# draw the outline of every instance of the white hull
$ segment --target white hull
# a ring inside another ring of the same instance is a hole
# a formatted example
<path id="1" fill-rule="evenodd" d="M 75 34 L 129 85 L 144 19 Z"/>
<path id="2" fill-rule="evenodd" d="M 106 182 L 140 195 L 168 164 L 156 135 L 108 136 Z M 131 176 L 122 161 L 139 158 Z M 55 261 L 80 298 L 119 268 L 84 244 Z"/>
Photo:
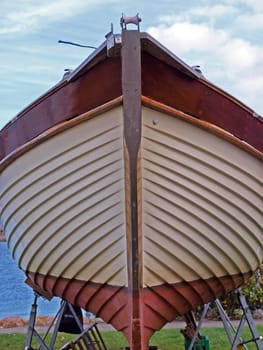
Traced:
<path id="1" fill-rule="evenodd" d="M 142 279 L 144 287 L 246 273 L 255 269 L 262 260 L 262 203 L 261 162 L 243 149 L 190 121 L 143 107 L 142 114 L 142 138 L 139 161 L 138 196 L 141 205 L 140 222 L 140 246 L 142 257 Z M 123 136 L 122 107 L 119 106 L 91 119 L 89 114 L 81 116 L 82 122 L 47 139 L 24 154 L 3 170 L 1 177 L 3 191 L 1 195 L 2 209 L 1 215 L 3 227 L 11 250 L 21 269 L 28 272 L 119 286 L 127 286 L 127 259 L 125 185 L 129 180 L 124 168 L 125 154 Z"/>

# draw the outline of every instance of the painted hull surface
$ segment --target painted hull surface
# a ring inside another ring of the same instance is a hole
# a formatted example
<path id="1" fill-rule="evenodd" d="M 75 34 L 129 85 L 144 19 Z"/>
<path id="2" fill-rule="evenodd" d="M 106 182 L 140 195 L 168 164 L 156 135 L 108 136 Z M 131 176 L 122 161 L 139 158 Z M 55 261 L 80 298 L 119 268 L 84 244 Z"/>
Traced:
<path id="1" fill-rule="evenodd" d="M 151 335 L 169 321 L 242 285 L 262 261 L 262 156 L 260 143 L 252 146 L 241 141 L 227 129 L 163 103 L 164 98 L 148 91 L 147 98 L 140 89 L 138 97 L 125 88 L 125 79 L 129 79 L 129 70 L 122 61 L 122 95 L 107 99 L 103 103 L 47 128 L 41 133 L 18 145 L 10 138 L 1 161 L 1 224 L 13 256 L 33 287 L 44 294 L 55 295 L 92 312 L 125 334 L 133 350 L 146 349 Z M 23 113 L 23 118 L 38 110 L 54 96 L 55 92 L 49 94 Z M 128 31 L 123 33 L 124 40 L 130 41 Z M 69 86 L 62 84 L 59 95 Z M 241 108 L 235 100 L 230 103 Z M 73 104 L 81 100 L 73 97 Z M 116 84 L 116 96 L 120 89 Z M 114 63 L 118 70 L 120 64 Z M 77 76 L 72 84 L 78 82 Z"/>

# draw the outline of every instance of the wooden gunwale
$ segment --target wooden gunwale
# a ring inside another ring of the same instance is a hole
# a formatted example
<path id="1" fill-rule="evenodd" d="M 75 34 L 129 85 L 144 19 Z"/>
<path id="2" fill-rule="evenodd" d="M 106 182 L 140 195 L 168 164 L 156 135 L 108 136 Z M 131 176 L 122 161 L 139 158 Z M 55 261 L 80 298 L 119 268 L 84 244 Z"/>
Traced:
<path id="1" fill-rule="evenodd" d="M 124 99 L 120 96 L 116 98 L 83 114 L 67 121 L 62 122 L 52 127 L 36 137 L 20 146 L 16 149 L 3 158 L 0 162 L 0 172 L 12 162 L 26 152 L 37 145 L 58 134 L 72 127 L 89 119 L 91 119 L 109 110 L 122 104 L 122 100 Z"/>
<path id="2" fill-rule="evenodd" d="M 226 93 L 201 78 L 194 78 L 187 75 L 182 70 L 176 69 L 170 65 L 147 52 L 142 51 L 142 94 L 165 105 L 172 107 L 192 116 L 218 126 L 227 131 L 261 151 L 263 151 L 263 141 L 261 135 L 263 131 L 263 121 L 238 101 Z"/>
<path id="3" fill-rule="evenodd" d="M 188 114 L 174 108 L 152 99 L 146 96 L 142 96 L 142 104 L 157 111 L 164 112 L 174 117 L 176 117 L 185 120 L 218 136 L 228 141 L 256 157 L 263 160 L 263 153 L 258 150 L 249 144 L 241 140 L 229 132 L 209 122 L 194 117 Z"/>
<path id="4" fill-rule="evenodd" d="M 149 53 L 153 56 L 164 62 L 168 65 L 179 70 L 188 75 L 188 76 L 201 81 L 202 83 L 216 92 L 219 93 L 239 106 L 243 109 L 250 113 L 254 113 L 254 111 L 248 106 L 221 88 L 215 85 L 211 82 L 203 77 L 202 74 L 198 73 L 173 53 L 148 34 L 146 33 L 141 33 L 142 45 L 142 51 Z"/>
<path id="5" fill-rule="evenodd" d="M 0 132 L 0 160 L 19 147 L 38 136 L 44 133 L 49 129 L 56 125 L 77 117 L 122 95 L 121 86 L 121 70 L 119 58 L 107 58 L 93 67 L 82 75 L 77 80 L 69 81 L 64 81 L 49 91 L 34 102 L 4 127 Z M 103 78 L 110 72 L 114 72 L 108 80 Z M 98 77 L 100 77 L 100 84 L 98 84 Z M 103 94 L 100 93 L 103 89 Z"/>
<path id="6" fill-rule="evenodd" d="M 141 33 L 142 71 L 142 95 L 162 104 L 171 107 L 220 127 L 229 132 L 261 152 L 263 148 L 262 139 L 260 135 L 263 128 L 263 119 L 259 117 L 247 106 L 226 92 L 202 77 L 186 64 L 146 33 Z M 66 79 L 61 81 L 46 93 L 40 97 L 22 111 L 0 131 L 0 161 L 24 144 L 44 133 L 52 127 L 70 119 L 76 118 L 80 115 L 122 95 L 120 57 L 107 57 L 106 46 L 105 42 L 96 50 Z M 102 97 L 95 85 L 99 75 L 104 93 Z M 181 102 L 181 98 L 185 95 L 186 88 L 190 95 L 188 101 Z M 111 73 L 108 79 L 102 79 L 109 72 Z M 157 68 L 161 70 L 159 75 L 155 72 Z M 92 88 L 87 95 L 86 90 Z M 95 93 L 91 92 L 95 87 Z M 171 86 L 174 92 L 170 91 Z M 68 103 L 64 103 L 66 99 Z"/>
<path id="7" fill-rule="evenodd" d="M 122 104 L 123 100 L 123 95 L 116 98 L 81 115 L 67 121 L 62 122 L 45 131 L 31 140 L 23 144 L 0 160 L 0 172 L 13 161 L 38 144 L 57 134 L 78 124 L 86 120 L 93 118 L 102 113 Z M 234 144 L 238 147 L 258 158 L 263 160 L 263 153 L 258 150 L 254 147 L 243 141 L 227 131 L 211 123 L 194 117 L 190 115 L 146 96 L 142 95 L 141 100 L 142 100 L 142 104 L 157 111 L 164 112 L 174 117 L 180 118 L 198 126 L 201 128 L 208 130 L 212 133 Z"/>

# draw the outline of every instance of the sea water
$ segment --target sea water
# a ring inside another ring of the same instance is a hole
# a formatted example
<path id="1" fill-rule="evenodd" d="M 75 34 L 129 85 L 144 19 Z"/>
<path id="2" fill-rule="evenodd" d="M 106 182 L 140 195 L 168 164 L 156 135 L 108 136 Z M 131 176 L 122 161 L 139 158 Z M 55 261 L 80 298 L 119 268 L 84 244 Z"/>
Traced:
<path id="1" fill-rule="evenodd" d="M 10 250 L 8 248 L 6 242 L 0 242 L 0 319 L 7 317 L 23 317 L 28 318 L 30 313 L 31 305 L 34 300 L 34 294 L 32 289 L 24 283 L 26 277 L 23 272 L 18 267 L 16 262 L 12 259 Z M 37 314 L 43 316 L 51 316 L 56 314 L 60 305 L 60 298 L 54 298 L 50 301 L 39 297 L 38 302 L 38 310 Z"/>

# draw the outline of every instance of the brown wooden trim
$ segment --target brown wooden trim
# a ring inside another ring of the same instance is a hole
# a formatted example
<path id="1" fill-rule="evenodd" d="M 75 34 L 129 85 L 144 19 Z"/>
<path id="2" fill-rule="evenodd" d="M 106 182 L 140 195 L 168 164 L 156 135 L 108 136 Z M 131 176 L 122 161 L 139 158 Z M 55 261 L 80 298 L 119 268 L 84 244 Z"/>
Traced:
<path id="1" fill-rule="evenodd" d="M 81 115 L 75 118 L 68 121 L 61 122 L 61 123 L 52 127 L 41 134 L 37 136 L 33 139 L 25 143 L 13 151 L 0 161 L 0 171 L 1 171 L 12 162 L 23 154 L 37 145 L 56 135 L 85 121 L 89 119 L 93 118 L 114 108 L 122 104 L 122 95 L 116 98 Z"/>
<path id="2" fill-rule="evenodd" d="M 238 105 L 251 114 L 255 113 L 250 107 L 246 105 L 241 101 L 240 101 L 230 94 L 214 84 L 202 76 L 202 74 L 198 73 L 190 66 L 169 50 L 150 35 L 145 32 L 141 33 L 142 51 L 147 53 L 168 65 L 180 71 L 186 75 L 197 80 L 211 89 L 220 94 L 223 95 L 234 103 Z"/>
<path id="3" fill-rule="evenodd" d="M 130 276 L 130 281 L 131 289 L 138 289 L 140 284 L 138 273 L 139 268 L 138 245 L 138 217 L 137 194 L 137 158 L 141 140 L 141 75 L 140 52 L 140 33 L 137 31 L 128 31 L 124 30 L 122 34 L 122 81 L 123 97 L 124 119 L 124 132 L 125 142 L 129 156 L 129 169 L 126 169 L 126 176 L 128 176 L 130 180 L 130 188 L 128 192 L 130 197 L 131 209 L 131 232 L 132 236 L 131 240 L 132 244 L 132 254 L 131 261 L 128 263 L 132 265 L 132 276 Z"/>
<path id="4" fill-rule="evenodd" d="M 233 96 L 219 87 L 215 85 L 208 80 L 204 79 L 200 79 L 200 80 L 204 86 L 205 85 L 216 92 L 225 97 L 240 107 L 247 112 L 252 115 L 254 112 L 250 107 L 244 104 L 244 103 Z"/>
<path id="5" fill-rule="evenodd" d="M 167 113 L 171 116 L 179 118 L 191 123 L 216 135 L 222 138 L 235 145 L 256 157 L 263 160 L 263 153 L 258 150 L 252 146 L 244 142 L 233 135 L 227 131 L 207 121 L 201 120 L 181 111 L 154 100 L 146 96 L 142 96 L 142 102 L 145 106 L 161 112 Z"/>
<path id="6" fill-rule="evenodd" d="M 52 293 L 45 290 L 41 287 L 35 283 L 33 281 L 31 278 L 26 278 L 26 280 L 24 282 L 36 292 L 40 295 L 49 300 L 51 300 L 53 298 L 53 294 Z"/>
<path id="7" fill-rule="evenodd" d="M 136 350 L 140 348 L 141 340 L 140 313 L 140 289 L 142 282 L 140 272 L 140 266 L 142 263 L 142 258 L 139 254 L 140 250 L 139 231 L 138 225 L 140 216 L 138 205 L 138 171 L 137 164 L 138 156 L 141 140 L 141 48 L 140 35 L 139 31 L 129 30 L 122 30 L 122 48 L 121 52 L 122 62 L 122 85 L 123 101 L 124 133 L 125 143 L 127 150 L 129 162 L 125 169 L 125 177 L 129 179 L 129 189 L 126 185 L 126 201 L 131 204 L 129 212 L 130 218 L 127 218 L 130 223 L 130 229 L 126 233 L 128 243 L 132 243 L 126 249 L 131 252 L 127 255 L 128 279 L 128 289 L 132 296 L 132 311 L 131 350 Z"/>
<path id="8" fill-rule="evenodd" d="M 44 133 L 52 127 L 68 120 L 76 118 L 78 116 L 110 101 L 122 95 L 121 88 L 121 63 L 119 58 L 108 58 L 101 62 L 81 76 L 76 81 L 64 82 L 37 100 L 28 108 L 21 113 L 4 128 L 0 132 L 0 160 L 4 158 L 11 153 L 24 144 Z"/>
<path id="9" fill-rule="evenodd" d="M 136 326 L 132 319 L 131 308 L 130 308 L 132 296 L 129 292 L 127 287 L 114 286 L 73 279 L 68 279 L 61 277 L 47 276 L 28 272 L 28 276 L 31 281 L 33 286 L 38 286 L 38 290 L 40 294 L 45 293 L 63 298 L 71 303 L 95 314 L 106 322 L 111 324 L 125 335 L 131 346 L 132 343 L 132 326 L 140 327 L 142 335 L 141 347 L 135 349 L 146 350 L 148 342 L 153 333 L 163 327 L 166 323 L 174 320 L 176 316 L 183 315 L 189 311 L 197 308 L 198 306 L 216 299 L 237 288 L 244 284 L 247 279 L 252 275 L 252 271 L 239 274 L 216 277 L 212 277 L 205 280 L 185 281 L 173 284 L 165 284 L 140 289 L 141 318 L 137 320 Z"/>
<path id="10" fill-rule="evenodd" d="M 263 152 L 263 120 L 254 116 L 253 112 L 239 102 L 239 101 L 203 79 L 197 79 L 186 75 L 180 70 L 168 65 L 145 52 L 142 52 L 142 94 L 147 97 L 197 118 L 206 121 L 219 127 L 262 152 Z"/>

